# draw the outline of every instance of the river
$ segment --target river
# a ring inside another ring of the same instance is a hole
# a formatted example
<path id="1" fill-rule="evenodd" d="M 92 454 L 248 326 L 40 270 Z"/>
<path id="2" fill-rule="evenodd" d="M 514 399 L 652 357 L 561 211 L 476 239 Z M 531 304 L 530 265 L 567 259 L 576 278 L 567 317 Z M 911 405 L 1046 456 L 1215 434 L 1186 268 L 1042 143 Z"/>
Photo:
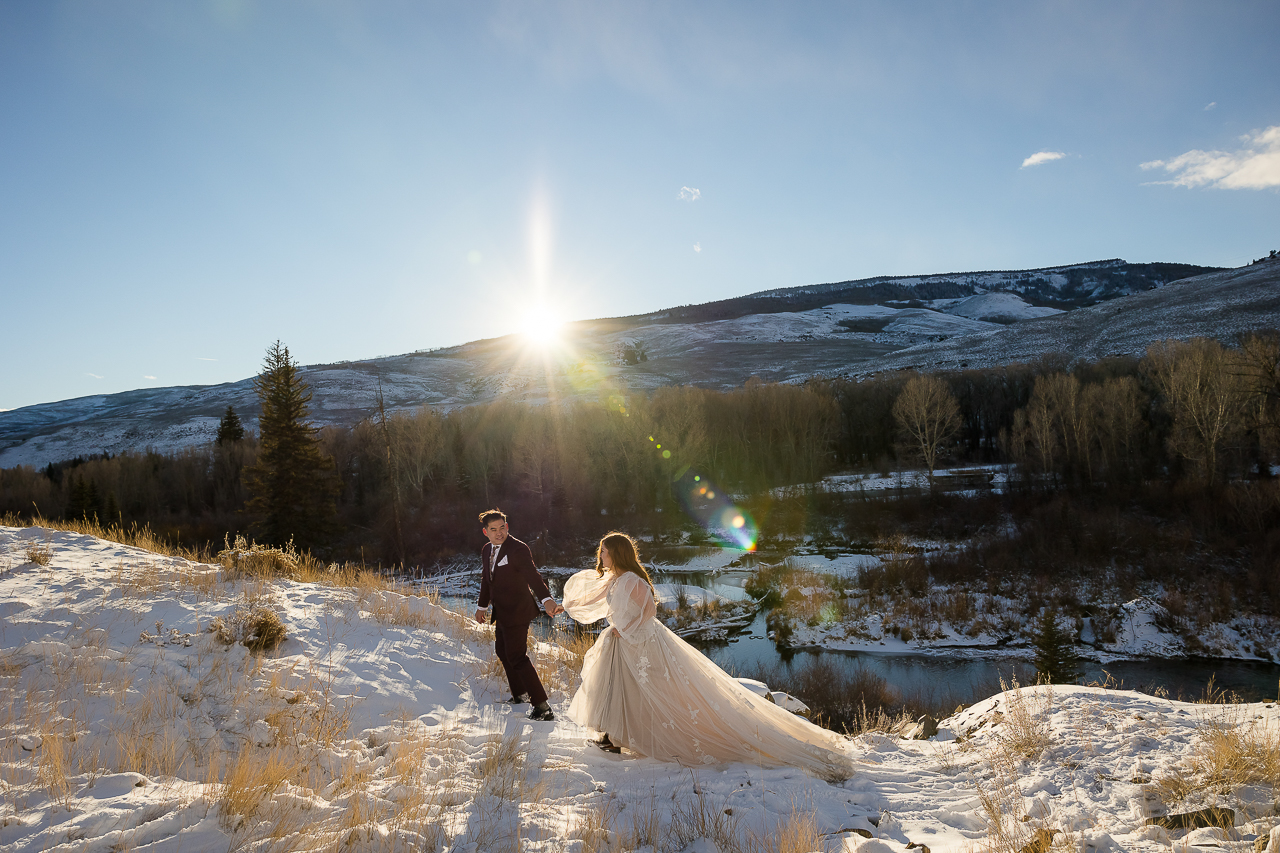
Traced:
<path id="1" fill-rule="evenodd" d="M 1028 660 L 992 659 L 960 654 L 893 654 L 812 649 L 781 650 L 768 638 L 765 623 L 766 613 L 761 611 L 749 629 L 724 643 L 696 643 L 715 662 L 726 669 L 743 674 L 779 666 L 794 667 L 813 657 L 838 658 L 844 666 L 865 668 L 883 677 L 891 688 L 903 695 L 951 695 L 961 697 L 988 695 L 999 688 L 1000 681 L 1017 677 L 1025 684 L 1034 674 Z M 1212 679 L 1215 690 L 1231 690 L 1247 701 L 1276 700 L 1280 689 L 1280 664 L 1218 659 L 1133 659 L 1108 662 L 1081 661 L 1082 683 L 1109 683 L 1150 693 L 1162 689 L 1171 697 L 1200 698 Z M 750 573 L 730 570 L 722 573 L 659 571 L 654 582 L 703 587 L 732 600 L 746 598 L 742 585 Z"/>
<path id="2" fill-rule="evenodd" d="M 966 703 L 992 694 L 1015 676 L 1025 685 L 1035 675 L 1027 660 L 976 657 L 971 654 L 912 654 L 816 649 L 779 649 L 767 635 L 765 611 L 761 611 L 748 629 L 724 642 L 694 643 L 715 662 L 734 674 L 749 675 L 761 669 L 802 666 L 814 656 L 837 661 L 842 667 L 866 669 L 884 678 L 889 687 L 902 696 L 928 699 L 953 697 Z M 1082 683 L 1101 683 L 1153 693 L 1163 690 L 1172 698 L 1195 699 L 1201 697 L 1212 679 L 1214 689 L 1232 691 L 1247 701 L 1276 700 L 1280 692 L 1280 664 L 1222 659 L 1128 659 L 1105 663 L 1081 660 Z M 704 588 L 734 601 L 748 598 L 742 586 L 750 573 L 747 569 L 689 570 L 662 563 L 654 574 L 655 582 Z M 534 634 L 545 636 L 552 623 L 544 617 L 535 622 Z M 448 596 L 445 601 L 465 610 L 474 599 Z M 556 597 L 560 595 L 559 578 L 547 576 Z"/>

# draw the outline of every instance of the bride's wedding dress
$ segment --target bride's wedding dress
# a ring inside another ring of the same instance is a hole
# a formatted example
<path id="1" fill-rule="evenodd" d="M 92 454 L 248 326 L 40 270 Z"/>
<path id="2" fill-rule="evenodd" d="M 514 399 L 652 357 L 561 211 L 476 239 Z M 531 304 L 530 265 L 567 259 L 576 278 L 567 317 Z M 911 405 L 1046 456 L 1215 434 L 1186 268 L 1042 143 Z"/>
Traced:
<path id="1" fill-rule="evenodd" d="M 658 621 L 652 588 L 634 572 L 606 572 L 602 578 L 592 568 L 573 575 L 564 585 L 563 606 L 573 618 L 586 624 L 607 616 L 612 629 L 604 631 L 585 657 L 580 688 L 573 698 L 567 716 L 576 723 L 608 734 L 614 743 L 653 758 L 690 765 L 740 761 L 767 766 L 794 766 L 828 779 L 844 779 L 853 773 L 848 741 L 789 712 L 746 689 L 695 648 L 691 647 Z"/>

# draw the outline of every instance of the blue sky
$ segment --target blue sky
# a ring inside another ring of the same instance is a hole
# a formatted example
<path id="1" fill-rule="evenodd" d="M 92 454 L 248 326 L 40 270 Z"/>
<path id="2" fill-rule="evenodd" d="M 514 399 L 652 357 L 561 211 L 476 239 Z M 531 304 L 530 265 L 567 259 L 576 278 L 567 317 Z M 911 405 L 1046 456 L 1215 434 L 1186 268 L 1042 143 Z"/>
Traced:
<path id="1" fill-rule="evenodd" d="M 1237 266 L 1280 246 L 1280 4 L 1273 2 L 747 3 L 333 2 L 8 0 L 0 6 L 0 292 L 3 296 L 1 408 L 156 385 L 209 384 L 249 377 L 277 337 L 305 364 L 407 352 L 519 331 L 540 303 L 572 319 L 632 314 L 771 288 L 883 275 L 1033 267 L 1109 258 Z"/>

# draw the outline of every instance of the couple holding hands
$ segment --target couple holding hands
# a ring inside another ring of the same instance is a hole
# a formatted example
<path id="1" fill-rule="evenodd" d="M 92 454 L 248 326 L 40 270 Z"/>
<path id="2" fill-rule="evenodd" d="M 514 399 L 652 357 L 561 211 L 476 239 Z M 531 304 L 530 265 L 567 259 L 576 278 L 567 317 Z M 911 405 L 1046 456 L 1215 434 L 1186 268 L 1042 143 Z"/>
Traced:
<path id="1" fill-rule="evenodd" d="M 476 621 L 485 622 L 490 605 L 496 631 L 495 646 L 512 691 L 511 703 L 531 702 L 530 720 L 551 721 L 556 718 L 527 650 L 529 626 L 541 607 L 550 617 L 566 611 L 578 622 L 591 623 L 607 617 L 609 625 L 585 656 L 581 684 L 565 713 L 569 720 L 604 734 L 594 744 L 614 753 L 623 748 L 648 757 L 690 765 L 743 761 L 764 766 L 797 766 L 825 779 L 844 779 L 853 772 L 846 739 L 793 714 L 744 687 L 697 650 L 678 637 L 657 619 L 653 584 L 639 557 L 635 540 L 623 533 L 609 533 L 598 544 L 595 568 L 576 573 L 564 585 L 563 606 L 556 603 L 534 563 L 529 546 L 510 535 L 506 515 L 495 508 L 479 515 L 488 542 L 481 551 L 483 566 Z"/>

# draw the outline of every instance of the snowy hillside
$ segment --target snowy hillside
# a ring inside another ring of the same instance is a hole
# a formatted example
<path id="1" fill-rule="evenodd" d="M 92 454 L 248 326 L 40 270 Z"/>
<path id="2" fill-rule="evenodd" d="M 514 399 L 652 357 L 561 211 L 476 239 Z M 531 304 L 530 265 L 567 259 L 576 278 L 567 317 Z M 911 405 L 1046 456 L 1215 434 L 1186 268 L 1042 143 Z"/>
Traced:
<path id="1" fill-rule="evenodd" d="M 1049 353 L 1062 353 L 1072 358 L 1095 359 L 1116 355 L 1141 356 L 1153 341 L 1173 338 L 1184 340 L 1201 335 L 1232 343 L 1240 333 L 1258 329 L 1280 327 L 1280 262 L 1258 264 L 1189 279 L 1163 288 L 1009 327 L 997 335 L 967 336 L 940 342 L 926 342 L 897 352 L 873 365 L 859 365 L 852 373 L 911 368 L 930 370 L 990 366 L 1016 361 L 1029 361 Z"/>
<path id="2" fill-rule="evenodd" d="M 643 317 L 581 322 L 566 328 L 562 345 L 547 352 L 514 335 L 441 350 L 304 368 L 303 374 L 314 391 L 313 419 L 317 425 L 350 425 L 373 414 L 380 380 L 390 411 L 428 406 L 448 409 L 501 398 L 536 403 L 583 395 L 597 399 L 605 389 L 625 393 L 681 384 L 715 388 L 736 388 L 753 376 L 769 382 L 797 382 L 815 376 L 856 375 L 889 369 L 976 366 L 1061 352 L 1087 357 L 1140 352 L 1156 338 L 1206 335 L 1228 339 L 1241 329 L 1280 325 L 1280 264 L 1263 264 L 1212 274 L 1069 311 L 1030 303 L 1029 281 L 1063 288 L 1078 285 L 1097 297 L 1112 295 L 1131 277 L 1149 285 L 1152 277 L 1118 261 L 1049 270 L 971 274 L 956 288 L 945 283 L 959 276 L 895 280 L 879 302 L 867 301 L 880 284 L 851 283 L 772 292 L 736 301 L 724 319 L 696 319 L 703 305 Z M 222 385 L 148 389 L 44 404 L 0 413 L 0 467 L 39 466 L 80 455 L 148 449 L 167 451 L 211 441 L 219 418 L 229 404 L 253 427 L 258 409 L 250 379 Z M 808 302 L 816 306 L 785 312 L 780 306 Z M 627 349 L 645 354 L 645 361 L 622 358 Z M 940 293 L 926 300 L 902 295 Z M 672 314 L 688 314 L 693 320 L 677 321 Z"/>
<path id="3" fill-rule="evenodd" d="M 1011 323 L 1063 313 L 1061 309 L 1041 306 L 1037 307 L 1030 305 L 1016 293 L 1001 292 L 981 294 L 958 300 L 942 309 L 948 313 L 973 319 L 1004 323 Z"/>
<path id="4" fill-rule="evenodd" d="M 688 769 L 628 754 L 608 755 L 584 743 L 592 733 L 567 722 L 533 723 L 501 703 L 504 685 L 490 658 L 491 634 L 423 598 L 406 597 L 372 583 L 347 588 L 292 581 L 229 580 L 219 567 L 170 558 L 82 535 L 37 529 L 0 529 L 0 851 L 376 850 L 525 851 L 728 851 L 784 848 L 793 851 L 1018 850 L 1038 836 L 1075 850 L 1248 850 L 1274 826 L 1276 748 L 1280 711 L 1274 704 L 1197 706 L 1128 692 L 1082 687 L 1022 688 L 991 697 L 941 722 L 937 736 L 921 741 L 875 731 L 848 741 L 858 771 L 847 781 L 831 785 L 791 769 L 732 764 Z M 241 643 L 222 641 L 243 614 L 265 609 L 280 615 L 288 637 L 277 650 L 255 658 Z M 569 651 L 540 643 L 535 653 L 561 715 L 576 685 Z M 1210 806 L 1233 809 L 1221 828 L 1187 829 L 1189 811 Z"/>

